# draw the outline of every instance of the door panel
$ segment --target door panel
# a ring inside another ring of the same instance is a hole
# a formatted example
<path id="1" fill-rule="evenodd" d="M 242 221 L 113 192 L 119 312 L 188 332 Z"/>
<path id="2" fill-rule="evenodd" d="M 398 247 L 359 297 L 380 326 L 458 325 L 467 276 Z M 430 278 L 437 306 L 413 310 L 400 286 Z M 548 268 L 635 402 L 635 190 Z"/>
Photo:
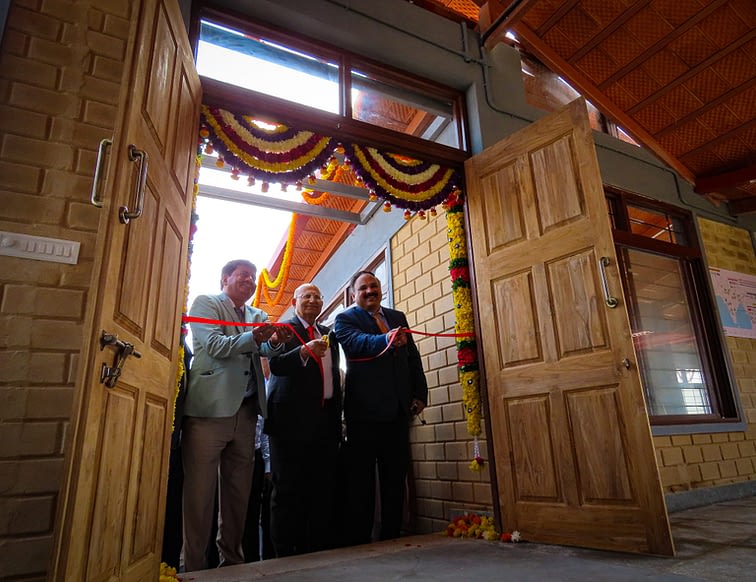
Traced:
<path id="1" fill-rule="evenodd" d="M 88 336 L 83 349 L 78 398 L 73 420 L 73 445 L 68 457 L 51 580 L 154 580 L 159 571 L 173 401 L 176 387 L 178 337 L 185 288 L 193 177 L 201 89 L 180 11 L 176 0 L 144 0 L 132 3 L 132 53 L 126 68 L 120 121 L 117 125 L 104 194 L 107 217 L 98 237 L 97 281 L 88 310 Z M 108 389 L 100 380 L 102 366 L 113 366 L 117 350 L 114 346 L 100 347 L 102 330 L 133 346 L 142 356 L 127 358 L 115 386 Z M 139 165 L 128 159 L 130 143 L 148 155 L 143 215 L 124 224 L 119 218 L 119 206 L 134 208 Z"/>
<path id="2" fill-rule="evenodd" d="M 125 226 L 126 234 L 124 241 L 123 255 L 124 259 L 118 282 L 119 297 L 114 309 L 113 317 L 133 334 L 144 340 L 148 306 L 150 302 L 151 292 L 150 270 L 144 266 L 152 263 L 157 231 L 158 218 L 157 214 L 159 206 L 158 195 L 150 179 L 148 179 L 144 197 L 144 211 L 142 216 Z M 133 192 L 134 183 L 130 182 L 129 192 Z"/>
<path id="3" fill-rule="evenodd" d="M 671 555 L 674 551 L 624 304 L 611 309 L 604 300 L 600 259 L 607 257 L 606 284 L 618 293 L 620 287 L 609 220 L 585 106 L 581 100 L 543 119 L 467 161 L 467 205 L 475 272 L 492 441 L 501 510 L 506 530 L 519 530 L 527 540 L 626 551 Z"/>

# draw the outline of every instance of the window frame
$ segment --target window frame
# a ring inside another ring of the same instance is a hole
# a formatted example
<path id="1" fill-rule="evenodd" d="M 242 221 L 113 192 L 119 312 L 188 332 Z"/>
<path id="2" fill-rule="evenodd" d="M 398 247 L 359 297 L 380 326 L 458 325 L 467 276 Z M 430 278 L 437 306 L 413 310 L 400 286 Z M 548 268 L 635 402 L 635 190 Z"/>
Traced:
<path id="1" fill-rule="evenodd" d="M 743 425 L 742 413 L 727 351 L 711 290 L 708 270 L 705 264 L 693 215 L 687 210 L 643 196 L 607 186 L 605 192 L 612 225 L 612 230 L 626 305 L 631 323 L 638 318 L 632 287 L 632 281 L 624 256 L 623 249 L 634 249 L 676 259 L 680 265 L 686 297 L 698 348 L 702 361 L 702 371 L 707 382 L 707 389 L 713 409 L 712 414 L 698 415 L 653 415 L 646 407 L 654 434 L 674 434 L 682 432 L 715 432 L 736 430 L 738 425 Z M 627 209 L 629 204 L 671 216 L 681 222 L 686 245 L 653 239 L 646 236 L 630 232 L 630 221 Z M 641 361 L 643 354 L 637 351 L 636 355 Z M 644 385 L 644 395 L 648 391 Z"/>
<path id="2" fill-rule="evenodd" d="M 287 123 L 327 135 L 337 135 L 340 139 L 363 143 L 395 153 L 449 166 L 461 170 L 466 159 L 470 156 L 464 94 L 458 90 L 349 52 L 339 47 L 286 30 L 205 2 L 193 12 L 190 30 L 195 56 L 198 48 L 201 20 L 207 20 L 238 31 L 266 39 L 297 51 L 338 63 L 340 86 L 340 114 L 335 114 L 201 76 L 204 104 L 233 110 L 242 110 L 261 119 Z M 460 147 L 456 148 L 353 119 L 351 108 L 351 72 L 356 69 L 368 73 L 383 82 L 434 98 L 453 101 L 455 128 L 459 137 Z"/>

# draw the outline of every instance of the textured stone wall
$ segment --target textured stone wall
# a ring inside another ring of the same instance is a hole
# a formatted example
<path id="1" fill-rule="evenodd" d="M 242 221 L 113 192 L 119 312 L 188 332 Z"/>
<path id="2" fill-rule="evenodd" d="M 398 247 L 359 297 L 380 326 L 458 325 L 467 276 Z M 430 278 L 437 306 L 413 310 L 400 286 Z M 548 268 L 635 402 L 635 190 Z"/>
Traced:
<path id="1" fill-rule="evenodd" d="M 51 548 L 55 514 L 63 462 L 63 448 L 71 412 L 73 393 L 101 211 L 88 203 L 98 141 L 113 134 L 129 29 L 129 3 L 125 0 L 66 1 L 62 0 L 15 0 L 11 5 L 0 49 L 0 230 L 81 242 L 78 264 L 74 265 L 0 256 L 0 579 L 43 580 Z"/>
<path id="2" fill-rule="evenodd" d="M 480 472 L 470 471 L 469 464 L 473 457 L 473 441 L 467 432 L 462 401 L 462 389 L 458 381 L 455 339 L 418 336 L 414 338 L 421 354 L 429 388 L 429 401 L 424 413 L 426 426 L 415 420 L 410 433 L 412 466 L 410 480 L 414 530 L 420 533 L 438 532 L 444 529 L 452 516 L 460 510 L 492 511 L 490 479 L 487 466 Z M 394 237 L 391 243 L 394 298 L 396 307 L 406 313 L 411 328 L 430 333 L 453 333 L 455 321 L 452 299 L 446 219 L 442 211 L 437 216 L 424 219 L 414 217 Z M 485 441 L 480 441 L 483 458 L 488 458 Z"/>

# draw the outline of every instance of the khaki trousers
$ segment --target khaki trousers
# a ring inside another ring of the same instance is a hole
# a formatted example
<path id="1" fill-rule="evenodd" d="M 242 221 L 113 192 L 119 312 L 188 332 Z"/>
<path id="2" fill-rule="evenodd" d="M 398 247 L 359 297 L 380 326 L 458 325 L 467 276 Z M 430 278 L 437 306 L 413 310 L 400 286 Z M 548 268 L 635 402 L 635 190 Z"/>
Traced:
<path id="1" fill-rule="evenodd" d="M 216 486 L 219 493 L 219 512 L 217 541 L 220 566 L 244 563 L 242 541 L 253 473 L 257 411 L 256 398 L 248 398 L 242 405 L 235 416 L 220 418 L 198 417 L 185 417 L 183 422 L 182 443 L 182 457 L 184 469 L 183 508 L 183 541 L 184 569 L 188 572 L 207 568 L 205 555 L 209 540 L 213 517 Z"/>

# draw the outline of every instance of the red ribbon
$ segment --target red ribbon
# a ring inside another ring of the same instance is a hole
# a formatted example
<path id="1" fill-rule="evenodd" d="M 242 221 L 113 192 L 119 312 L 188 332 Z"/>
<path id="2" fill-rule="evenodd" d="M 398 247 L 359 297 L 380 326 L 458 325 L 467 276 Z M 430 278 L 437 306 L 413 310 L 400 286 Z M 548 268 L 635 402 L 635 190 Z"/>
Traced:
<path id="1" fill-rule="evenodd" d="M 291 324 L 285 323 L 259 322 L 240 322 L 220 320 L 184 315 L 181 320 L 186 323 L 194 323 L 218 325 L 255 327 L 271 325 L 279 327 L 288 327 L 313 358 L 320 363 L 320 359 L 311 351 L 306 342 L 294 329 Z M 407 328 L 403 328 L 404 333 L 434 337 L 474 337 L 474 333 L 470 332 L 456 333 L 435 333 L 423 332 Z M 387 336 L 389 340 L 386 347 L 377 355 L 365 358 L 354 358 L 347 361 L 352 362 L 364 362 L 379 358 L 391 347 L 399 330 L 395 329 L 388 332 Z"/>

